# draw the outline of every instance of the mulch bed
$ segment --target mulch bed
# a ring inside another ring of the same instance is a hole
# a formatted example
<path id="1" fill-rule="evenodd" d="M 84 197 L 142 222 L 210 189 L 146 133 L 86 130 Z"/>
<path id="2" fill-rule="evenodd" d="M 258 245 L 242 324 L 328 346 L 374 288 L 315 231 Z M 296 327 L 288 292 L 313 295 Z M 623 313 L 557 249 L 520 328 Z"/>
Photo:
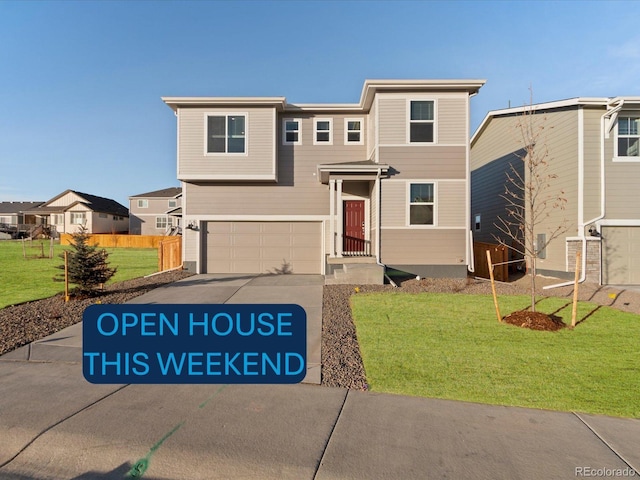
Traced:
<path id="1" fill-rule="evenodd" d="M 559 317 L 553 315 L 549 315 L 539 312 L 533 312 L 524 310 L 514 312 L 503 318 L 503 322 L 512 325 L 533 330 L 546 331 L 556 331 L 566 327 L 566 326 Z"/>

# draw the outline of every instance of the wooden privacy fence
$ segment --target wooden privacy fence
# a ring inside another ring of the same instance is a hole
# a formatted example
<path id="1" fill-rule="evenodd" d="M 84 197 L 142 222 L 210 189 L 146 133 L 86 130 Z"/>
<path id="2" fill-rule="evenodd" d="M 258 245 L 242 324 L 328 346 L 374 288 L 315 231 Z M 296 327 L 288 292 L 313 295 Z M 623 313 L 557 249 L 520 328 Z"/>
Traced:
<path id="1" fill-rule="evenodd" d="M 508 281 L 509 273 L 508 269 L 509 265 L 505 263 L 509 261 L 509 252 L 507 247 L 499 245 L 480 242 L 474 242 L 473 247 L 474 257 L 475 275 L 479 277 L 486 278 L 490 277 L 488 268 L 486 252 L 488 249 L 491 254 L 491 260 L 494 265 L 494 280 L 504 282 Z"/>
<path id="2" fill-rule="evenodd" d="M 164 237 L 166 240 L 161 241 L 158 247 L 158 270 L 163 271 L 179 267 L 182 263 L 182 257 L 181 253 L 182 249 L 182 236 L 175 236 L 173 237 Z"/>
<path id="3" fill-rule="evenodd" d="M 171 236 L 132 235 L 120 234 L 91 234 L 89 244 L 97 244 L 101 247 L 144 248 L 158 248 L 160 243 L 168 239 L 181 239 L 181 237 Z M 60 234 L 60 245 L 69 245 L 71 240 L 71 234 Z"/>

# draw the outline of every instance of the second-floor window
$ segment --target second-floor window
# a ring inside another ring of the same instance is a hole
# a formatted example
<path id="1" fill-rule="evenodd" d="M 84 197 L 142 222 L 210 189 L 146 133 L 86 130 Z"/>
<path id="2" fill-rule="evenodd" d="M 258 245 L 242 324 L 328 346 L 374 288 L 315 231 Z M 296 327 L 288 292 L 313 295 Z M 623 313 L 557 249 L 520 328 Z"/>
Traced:
<path id="1" fill-rule="evenodd" d="M 363 123 L 362 119 L 345 119 L 345 144 L 363 144 L 362 127 Z"/>
<path id="2" fill-rule="evenodd" d="M 435 101 L 410 101 L 409 139 L 410 143 L 434 143 L 435 105 Z"/>
<path id="3" fill-rule="evenodd" d="M 301 134 L 301 119 L 283 119 L 283 144 L 295 145 L 299 145 L 302 143 Z"/>
<path id="4" fill-rule="evenodd" d="M 168 207 L 171 208 L 176 208 L 177 206 L 177 200 L 168 200 Z"/>
<path id="5" fill-rule="evenodd" d="M 640 121 L 640 117 L 619 117 L 618 122 L 618 134 L 617 157 L 640 157 L 640 133 L 639 129 Z"/>
<path id="6" fill-rule="evenodd" d="M 314 144 L 322 144 L 331 145 L 333 140 L 332 135 L 332 119 L 328 118 L 315 118 L 314 121 Z"/>
<path id="7" fill-rule="evenodd" d="M 138 209 L 139 208 L 148 208 L 148 200 L 144 199 L 139 199 L 137 202 Z"/>
<path id="8" fill-rule="evenodd" d="M 207 115 L 207 153 L 246 153 L 246 115 L 227 114 L 225 115 Z"/>

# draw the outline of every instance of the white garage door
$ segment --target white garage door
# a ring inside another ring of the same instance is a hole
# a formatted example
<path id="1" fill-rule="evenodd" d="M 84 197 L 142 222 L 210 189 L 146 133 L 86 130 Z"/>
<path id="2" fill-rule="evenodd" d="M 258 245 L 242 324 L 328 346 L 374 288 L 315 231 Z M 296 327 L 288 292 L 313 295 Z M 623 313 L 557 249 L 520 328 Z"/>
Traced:
<path id="1" fill-rule="evenodd" d="M 204 251 L 206 256 L 203 262 L 208 273 L 273 273 L 320 274 L 322 270 L 322 222 L 207 222 L 206 227 Z"/>
<path id="2" fill-rule="evenodd" d="M 611 285 L 636 285 L 640 284 L 640 227 L 602 227 L 602 261 L 603 283 Z"/>

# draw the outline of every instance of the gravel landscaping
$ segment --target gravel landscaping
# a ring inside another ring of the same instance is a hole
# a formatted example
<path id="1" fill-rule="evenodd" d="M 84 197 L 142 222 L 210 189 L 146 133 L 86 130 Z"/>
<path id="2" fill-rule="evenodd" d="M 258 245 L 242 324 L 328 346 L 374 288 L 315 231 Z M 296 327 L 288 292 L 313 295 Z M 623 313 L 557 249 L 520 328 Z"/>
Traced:
<path id="1" fill-rule="evenodd" d="M 464 279 L 413 279 L 402 282 L 397 288 L 390 285 L 329 285 L 324 287 L 323 304 L 322 367 L 322 385 L 361 390 L 367 390 L 365 373 L 358 345 L 355 328 L 350 311 L 349 296 L 359 293 L 392 291 L 411 293 L 434 292 L 447 293 L 492 294 L 489 281 L 468 278 Z M 62 295 L 0 309 L 0 355 L 47 336 L 82 320 L 82 314 L 85 308 L 93 303 L 123 303 L 150 290 L 192 275 L 188 272 L 179 270 L 113 284 L 98 296 L 64 302 Z M 640 288 L 626 289 L 584 284 L 579 287 L 579 299 L 613 307 L 625 311 L 640 314 Z M 524 278 L 516 282 L 497 284 L 498 295 L 528 294 L 528 279 Z M 573 288 L 569 286 L 544 291 L 544 295 L 572 298 Z M 538 283 L 540 293 L 543 285 L 559 283 L 557 279 L 541 277 Z"/>

